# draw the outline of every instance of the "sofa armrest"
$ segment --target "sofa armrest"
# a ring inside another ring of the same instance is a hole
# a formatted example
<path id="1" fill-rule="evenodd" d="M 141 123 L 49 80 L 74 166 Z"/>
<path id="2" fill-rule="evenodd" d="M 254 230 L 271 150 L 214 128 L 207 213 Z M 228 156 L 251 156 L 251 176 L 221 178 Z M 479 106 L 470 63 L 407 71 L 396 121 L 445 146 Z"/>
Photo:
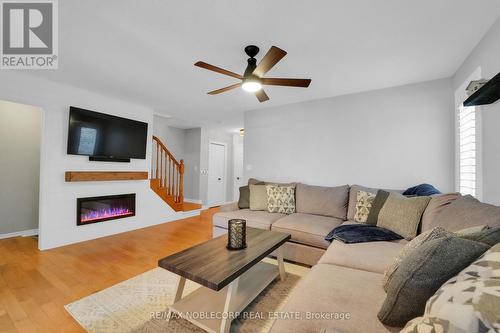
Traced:
<path id="1" fill-rule="evenodd" d="M 234 203 L 230 203 L 222 205 L 219 207 L 219 211 L 222 212 L 228 212 L 235 211 L 239 210 L 238 203 L 239 202 L 232 202 Z"/>

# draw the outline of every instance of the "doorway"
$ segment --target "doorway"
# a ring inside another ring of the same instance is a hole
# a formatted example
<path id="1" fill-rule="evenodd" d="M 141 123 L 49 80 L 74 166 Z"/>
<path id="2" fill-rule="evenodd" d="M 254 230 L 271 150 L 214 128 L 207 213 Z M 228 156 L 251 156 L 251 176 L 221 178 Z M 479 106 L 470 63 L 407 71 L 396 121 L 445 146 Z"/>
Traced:
<path id="1" fill-rule="evenodd" d="M 226 202 L 226 175 L 227 147 L 225 143 L 209 142 L 209 158 L 208 181 L 208 206 L 211 207 L 222 205 Z"/>
<path id="2" fill-rule="evenodd" d="M 0 239 L 21 236 L 32 236 L 38 234 L 39 222 L 40 161 L 41 147 L 42 109 L 33 106 L 0 100 L 0 155 L 2 159 L 0 166 Z"/>

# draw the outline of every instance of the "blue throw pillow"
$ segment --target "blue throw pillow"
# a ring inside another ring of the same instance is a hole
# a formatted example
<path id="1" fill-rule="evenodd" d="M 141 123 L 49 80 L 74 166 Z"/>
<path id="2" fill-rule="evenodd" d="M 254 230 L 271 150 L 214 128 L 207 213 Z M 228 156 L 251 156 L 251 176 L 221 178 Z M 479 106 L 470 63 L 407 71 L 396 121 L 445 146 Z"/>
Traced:
<path id="1" fill-rule="evenodd" d="M 407 189 L 403 194 L 403 195 L 408 196 L 429 196 L 438 194 L 442 193 L 436 188 L 432 185 L 428 184 L 421 184 Z"/>
<path id="2" fill-rule="evenodd" d="M 345 243 L 359 243 L 375 241 L 389 241 L 403 239 L 403 237 L 387 229 L 382 228 L 371 225 L 361 224 L 352 224 L 348 225 L 342 225 L 335 228 L 325 237 L 325 240 L 330 241 L 330 242 L 336 239 Z"/>

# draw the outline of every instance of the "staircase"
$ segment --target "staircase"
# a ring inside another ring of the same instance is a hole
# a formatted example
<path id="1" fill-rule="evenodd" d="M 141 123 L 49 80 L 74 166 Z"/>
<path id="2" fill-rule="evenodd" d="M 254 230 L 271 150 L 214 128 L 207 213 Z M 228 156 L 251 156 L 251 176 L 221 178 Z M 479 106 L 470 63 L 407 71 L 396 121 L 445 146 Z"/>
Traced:
<path id="1" fill-rule="evenodd" d="M 177 212 L 182 211 L 188 211 L 200 209 L 202 205 L 184 201 L 183 176 L 184 178 L 184 161 L 181 159 L 179 163 L 159 138 L 153 136 L 153 141 L 152 152 L 153 150 L 150 185 L 151 189 L 167 203 L 171 207 Z"/>

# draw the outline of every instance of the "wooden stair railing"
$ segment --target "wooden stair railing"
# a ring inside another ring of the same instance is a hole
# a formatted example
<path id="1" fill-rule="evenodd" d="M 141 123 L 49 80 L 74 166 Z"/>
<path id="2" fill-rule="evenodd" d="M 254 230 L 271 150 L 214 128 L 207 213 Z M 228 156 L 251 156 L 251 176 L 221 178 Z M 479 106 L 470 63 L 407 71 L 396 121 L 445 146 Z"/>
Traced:
<path id="1" fill-rule="evenodd" d="M 153 153 L 151 171 L 151 181 L 150 185 L 152 190 L 154 191 L 176 211 L 183 210 L 184 198 L 183 180 L 184 172 L 184 161 L 181 159 L 179 163 L 172 154 L 157 136 L 153 136 L 153 144 L 152 149 Z"/>

